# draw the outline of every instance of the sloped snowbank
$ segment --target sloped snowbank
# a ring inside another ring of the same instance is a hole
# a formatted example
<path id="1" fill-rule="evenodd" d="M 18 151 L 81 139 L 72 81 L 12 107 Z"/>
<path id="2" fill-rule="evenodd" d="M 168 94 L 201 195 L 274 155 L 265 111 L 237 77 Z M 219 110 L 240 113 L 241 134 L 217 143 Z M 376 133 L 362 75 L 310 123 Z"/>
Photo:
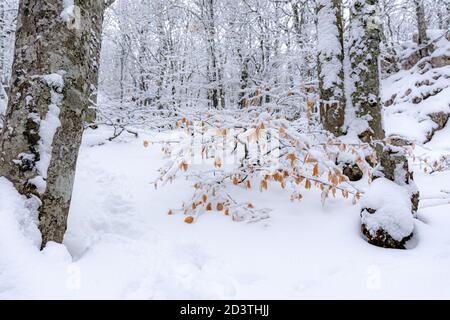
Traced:
<path id="1" fill-rule="evenodd" d="M 18 194 L 11 183 L 4 178 L 0 178 L 0 299 L 6 299 L 14 297 L 25 298 L 34 298 L 38 297 L 49 298 L 61 297 L 63 291 L 66 267 L 71 263 L 71 257 L 64 245 L 52 243 L 42 252 L 39 251 L 41 239 L 37 224 L 37 212 L 32 200 L 28 200 Z"/>
<path id="2" fill-rule="evenodd" d="M 398 135 L 418 143 L 422 143 L 428 141 L 433 130 L 437 129 L 438 125 L 429 115 L 441 112 L 446 114 L 450 114 L 450 65 L 439 67 L 433 67 L 431 63 L 431 59 L 440 56 L 445 55 L 450 57 L 450 42 L 446 37 L 442 37 L 444 30 L 429 30 L 429 34 L 432 39 L 440 38 L 436 43 L 435 50 L 430 56 L 419 61 L 415 66 L 408 70 L 402 70 L 386 79 L 382 83 L 382 99 L 387 107 L 384 110 L 384 124 L 387 135 Z"/>

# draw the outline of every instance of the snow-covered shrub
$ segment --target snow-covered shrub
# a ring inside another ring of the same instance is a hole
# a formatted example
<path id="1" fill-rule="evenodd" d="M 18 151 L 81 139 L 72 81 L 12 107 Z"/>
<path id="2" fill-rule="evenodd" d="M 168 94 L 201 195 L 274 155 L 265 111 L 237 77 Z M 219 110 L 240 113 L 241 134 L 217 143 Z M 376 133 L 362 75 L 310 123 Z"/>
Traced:
<path id="1" fill-rule="evenodd" d="M 372 179 L 373 167 L 367 162 L 375 156 L 370 146 L 347 138 L 335 138 L 318 129 L 303 117 L 296 121 L 288 121 L 280 115 L 266 110 L 262 112 L 252 108 L 244 110 L 224 110 L 211 113 L 200 113 L 176 122 L 177 136 L 165 141 L 145 141 L 144 146 L 156 142 L 162 144 L 163 151 L 170 159 L 160 171 L 160 177 L 155 183 L 155 187 L 159 187 L 181 175 L 193 182 L 194 192 L 193 196 L 184 202 L 179 210 L 170 210 L 170 213 L 182 213 L 188 216 L 185 222 L 192 223 L 201 214 L 208 211 L 221 211 L 238 221 L 256 221 L 268 218 L 269 209 L 257 208 L 257 204 L 237 202 L 230 194 L 229 187 L 234 186 L 246 190 L 257 188 L 262 192 L 269 189 L 270 183 L 274 183 L 290 191 L 292 201 L 301 200 L 305 191 L 316 188 L 320 190 L 323 203 L 327 198 L 339 195 L 345 198 L 352 198 L 356 204 L 363 192 L 343 174 L 344 163 L 354 163 L 360 168 L 367 182 Z"/>
<path id="2" fill-rule="evenodd" d="M 404 248 L 407 241 L 412 237 L 414 228 L 414 218 L 412 212 L 410 196 L 406 188 L 398 185 L 391 181 L 384 178 L 379 178 L 373 182 L 361 201 L 361 209 L 362 231 L 368 242 L 378 246 L 392 248 Z"/>
<path id="3" fill-rule="evenodd" d="M 450 155 L 443 155 L 438 158 L 439 159 L 432 160 L 425 156 L 418 157 L 416 156 L 413 157 L 413 161 L 418 163 L 421 171 L 426 174 L 432 174 L 438 172 L 450 171 Z"/>

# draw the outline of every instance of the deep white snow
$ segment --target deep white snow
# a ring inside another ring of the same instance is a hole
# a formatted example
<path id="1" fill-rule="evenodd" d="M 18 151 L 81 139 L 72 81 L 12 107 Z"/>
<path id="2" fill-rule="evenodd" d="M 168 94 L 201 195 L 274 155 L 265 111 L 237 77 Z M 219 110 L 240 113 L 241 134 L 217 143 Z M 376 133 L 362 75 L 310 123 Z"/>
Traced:
<path id="1" fill-rule="evenodd" d="M 74 11 L 75 7 L 74 4 L 74 0 L 62 0 L 63 2 L 63 10 L 60 15 L 64 22 L 70 22 L 74 17 Z"/>
<path id="2" fill-rule="evenodd" d="M 360 208 L 343 199 L 331 199 L 322 207 L 319 194 L 311 190 L 302 202 L 289 202 L 289 193 L 274 185 L 269 187 L 270 193 L 232 189 L 235 197 L 251 200 L 262 207 L 274 208 L 270 221 L 256 224 L 238 223 L 220 213 L 214 212 L 203 215 L 192 225 L 185 224 L 183 215 L 167 215 L 168 208 L 176 208 L 191 195 L 192 187 L 182 179 L 157 190 L 149 183 L 157 177 L 156 170 L 165 162 L 157 144 L 145 149 L 142 145 L 144 139 L 155 139 L 155 133 L 144 134 L 138 139 L 124 136 L 115 142 L 99 145 L 111 133 L 102 129 L 95 132 L 89 131 L 85 135 L 79 161 L 69 227 L 64 245 L 51 244 L 41 254 L 38 249 L 39 239 L 34 212 L 4 179 L 0 180 L 0 298 L 133 298 L 144 299 L 167 298 L 205 299 L 280 298 L 450 298 L 450 280 L 447 273 L 450 268 L 450 218 L 448 205 L 420 210 L 414 223 L 415 235 L 407 251 L 382 249 L 366 243 L 360 233 Z M 436 195 L 443 189 L 450 189 L 450 172 L 430 176 L 416 172 L 416 180 L 425 197 Z M 449 140 L 436 135 L 434 141 L 449 150 Z"/>

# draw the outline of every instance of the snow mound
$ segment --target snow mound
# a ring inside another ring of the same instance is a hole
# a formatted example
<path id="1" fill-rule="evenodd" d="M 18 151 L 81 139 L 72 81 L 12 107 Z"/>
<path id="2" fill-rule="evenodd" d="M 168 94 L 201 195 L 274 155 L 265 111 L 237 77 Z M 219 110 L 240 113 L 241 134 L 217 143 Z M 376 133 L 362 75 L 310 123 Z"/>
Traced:
<path id="1" fill-rule="evenodd" d="M 384 178 L 379 178 L 373 182 L 361 203 L 362 213 L 362 222 L 366 227 L 372 236 L 376 236 L 377 231 L 381 230 L 387 232 L 394 240 L 401 241 L 406 237 L 410 236 L 414 229 L 414 220 L 411 209 L 411 202 L 410 197 L 406 189 Z M 375 210 L 375 213 L 370 213 L 367 209 Z"/>
<path id="2" fill-rule="evenodd" d="M 12 183 L 0 176 L 0 252 L 4 253 L 6 249 L 6 244 L 11 248 L 10 244 L 25 242 L 36 247 L 40 247 L 41 237 L 37 226 L 38 222 L 36 200 L 31 199 L 27 199 L 19 194 L 15 189 Z"/>

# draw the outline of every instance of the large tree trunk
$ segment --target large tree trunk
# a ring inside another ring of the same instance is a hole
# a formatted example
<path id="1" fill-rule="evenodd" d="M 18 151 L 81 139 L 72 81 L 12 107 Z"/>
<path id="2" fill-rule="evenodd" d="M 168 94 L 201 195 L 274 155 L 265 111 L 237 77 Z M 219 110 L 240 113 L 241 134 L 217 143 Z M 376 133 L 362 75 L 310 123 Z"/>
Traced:
<path id="1" fill-rule="evenodd" d="M 36 200 L 36 205 L 39 209 L 39 225 L 42 235 L 42 248 L 50 241 L 62 242 L 66 228 L 73 187 L 77 157 L 83 133 L 83 123 L 86 119 L 91 99 L 97 87 L 102 28 L 104 10 L 111 1 L 87 0 L 75 0 L 75 7 L 65 8 L 62 0 L 20 0 L 19 11 L 10 95 L 4 128 L 0 138 L 0 176 L 4 176 L 13 182 L 20 193 Z"/>
<path id="2" fill-rule="evenodd" d="M 381 26 L 379 16 L 378 0 L 356 0 L 352 8 L 350 55 L 352 70 L 352 77 L 355 87 L 352 97 L 353 103 L 359 122 L 359 135 L 361 140 L 372 145 L 379 159 L 377 177 L 382 176 L 406 188 L 410 194 L 412 214 L 418 210 L 419 194 L 414 182 L 412 173 L 409 168 L 408 159 L 401 147 L 404 143 L 401 139 L 391 138 L 387 145 L 385 141 L 385 133 L 382 126 L 382 107 L 380 101 L 380 91 L 379 62 L 381 35 Z M 401 243 L 392 242 L 389 234 L 382 230 L 372 239 L 366 227 L 362 225 L 363 232 L 369 242 L 386 247 L 403 247 Z M 376 215 L 376 212 L 372 212 L 373 208 L 361 208 Z"/>
<path id="3" fill-rule="evenodd" d="M 382 118 L 380 96 L 379 62 L 381 35 L 381 26 L 379 22 L 379 15 L 378 0 L 356 0 L 352 8 L 351 17 L 351 40 L 350 45 L 351 77 L 354 83 L 355 87 L 352 97 L 352 101 L 357 115 L 361 122 L 359 135 L 362 141 L 369 143 L 376 143 L 380 142 L 386 137 L 382 125 Z"/>
<path id="4" fill-rule="evenodd" d="M 324 128 L 337 136 L 342 135 L 345 116 L 345 111 L 346 101 L 344 91 L 344 51 L 343 24 L 341 8 L 342 6 L 341 0 L 320 0 L 317 5 L 318 54 L 317 58 L 320 98 L 320 117 Z"/>

